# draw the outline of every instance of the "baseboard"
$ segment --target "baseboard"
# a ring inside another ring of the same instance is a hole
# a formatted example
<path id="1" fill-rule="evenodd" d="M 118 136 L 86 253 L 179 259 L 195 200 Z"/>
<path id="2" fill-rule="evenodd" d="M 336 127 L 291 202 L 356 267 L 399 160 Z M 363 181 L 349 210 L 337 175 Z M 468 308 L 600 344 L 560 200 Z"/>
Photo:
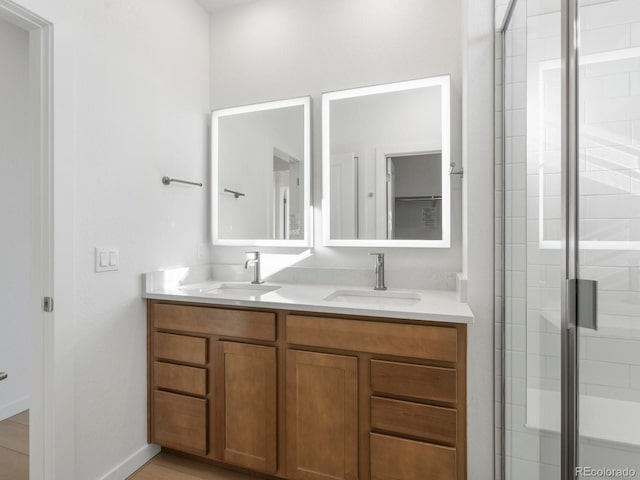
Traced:
<path id="1" fill-rule="evenodd" d="M 152 444 L 147 444 L 125 460 L 100 479 L 101 480 L 122 480 L 127 478 L 140 468 L 160 452 L 160 446 Z"/>
<path id="2" fill-rule="evenodd" d="M 28 395 L 6 405 L 0 406 L 0 421 L 4 420 L 28 409 L 30 397 Z"/>

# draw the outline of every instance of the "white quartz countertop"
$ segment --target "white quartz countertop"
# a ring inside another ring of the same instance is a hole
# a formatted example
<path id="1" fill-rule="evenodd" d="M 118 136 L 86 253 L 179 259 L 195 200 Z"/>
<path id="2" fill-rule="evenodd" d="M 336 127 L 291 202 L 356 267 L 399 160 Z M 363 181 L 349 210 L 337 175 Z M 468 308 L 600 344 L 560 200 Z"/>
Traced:
<path id="1" fill-rule="evenodd" d="M 385 291 L 375 291 L 371 288 L 336 285 L 265 283 L 257 287 L 263 291 L 252 290 L 250 282 L 229 282 L 214 280 L 178 285 L 160 285 L 156 282 L 145 279 L 142 298 L 168 301 L 198 303 L 214 305 L 274 309 L 309 312 L 366 316 L 403 319 L 463 323 L 473 323 L 473 315 L 468 305 L 459 301 L 455 291 L 439 290 L 389 289 Z"/>

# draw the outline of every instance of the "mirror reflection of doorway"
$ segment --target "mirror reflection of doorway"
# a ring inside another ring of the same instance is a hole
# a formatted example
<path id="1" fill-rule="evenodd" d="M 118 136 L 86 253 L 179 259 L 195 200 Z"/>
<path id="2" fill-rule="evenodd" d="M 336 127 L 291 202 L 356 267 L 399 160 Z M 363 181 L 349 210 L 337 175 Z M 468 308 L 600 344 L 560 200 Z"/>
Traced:
<path id="1" fill-rule="evenodd" d="M 297 159 L 274 146 L 273 153 L 273 228 L 273 238 L 285 240 L 294 239 L 302 239 L 302 217 L 303 202 L 301 162 Z"/>
<path id="2" fill-rule="evenodd" d="M 426 240 L 437 240 L 442 238 L 442 161 L 440 152 L 396 155 L 390 155 L 386 157 L 386 212 L 387 239 Z"/>

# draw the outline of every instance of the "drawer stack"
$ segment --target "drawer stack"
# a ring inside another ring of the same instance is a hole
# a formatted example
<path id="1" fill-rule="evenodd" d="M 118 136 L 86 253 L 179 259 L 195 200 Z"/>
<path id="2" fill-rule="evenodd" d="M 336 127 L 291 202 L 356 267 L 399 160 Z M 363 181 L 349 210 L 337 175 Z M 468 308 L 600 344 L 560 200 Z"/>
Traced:
<path id="1" fill-rule="evenodd" d="M 276 471 L 276 360 L 275 346 L 253 345 L 248 342 L 274 342 L 276 338 L 275 313 L 154 302 L 149 307 L 149 440 L 164 447 L 271 473 Z"/>
<path id="2" fill-rule="evenodd" d="M 155 332 L 153 336 L 153 347 L 154 357 L 152 387 L 153 420 L 152 429 L 152 441 L 167 447 L 200 455 L 206 455 L 208 451 L 207 423 L 208 403 L 206 396 L 208 392 L 208 343 L 206 338 Z"/>
<path id="3" fill-rule="evenodd" d="M 457 374 L 455 369 L 377 360 L 371 360 L 371 478 L 376 479 L 392 479 L 415 480 L 427 478 L 432 479 L 455 479 L 457 467 L 456 451 L 457 441 Z"/>

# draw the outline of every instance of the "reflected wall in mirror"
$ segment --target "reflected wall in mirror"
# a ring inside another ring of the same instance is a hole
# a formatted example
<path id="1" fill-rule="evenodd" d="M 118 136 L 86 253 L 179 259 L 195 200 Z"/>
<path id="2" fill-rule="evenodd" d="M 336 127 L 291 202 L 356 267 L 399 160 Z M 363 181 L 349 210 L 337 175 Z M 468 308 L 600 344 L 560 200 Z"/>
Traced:
<path id="1" fill-rule="evenodd" d="M 307 246 L 311 245 L 310 156 L 310 97 L 299 98 L 212 111 L 212 242 L 217 245 L 273 246 Z"/>
<path id="2" fill-rule="evenodd" d="M 449 248 L 450 244 L 450 86 L 449 75 L 348 90 L 323 94 L 322 106 L 323 122 L 323 233 L 325 245 L 342 246 L 403 246 Z"/>

